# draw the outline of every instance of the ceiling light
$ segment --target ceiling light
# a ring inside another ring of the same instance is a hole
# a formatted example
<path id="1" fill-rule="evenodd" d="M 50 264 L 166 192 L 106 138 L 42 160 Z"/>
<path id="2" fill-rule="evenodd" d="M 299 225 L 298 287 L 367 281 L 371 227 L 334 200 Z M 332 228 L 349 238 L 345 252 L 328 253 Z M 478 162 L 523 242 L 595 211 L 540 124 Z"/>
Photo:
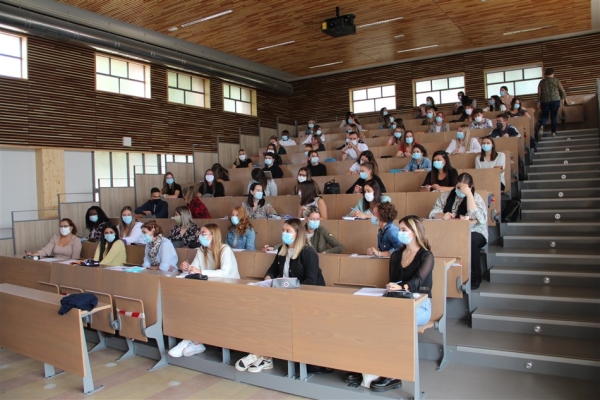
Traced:
<path id="1" fill-rule="evenodd" d="M 295 40 L 291 41 L 290 41 L 277 44 L 264 47 L 258 48 L 257 50 L 259 51 L 268 49 L 280 46 L 282 46 L 295 43 Z"/>
<path id="2" fill-rule="evenodd" d="M 173 31 L 177 31 L 179 28 L 175 26 L 173 27 L 168 28 L 168 31 L 173 32 Z"/>
<path id="3" fill-rule="evenodd" d="M 437 47 L 439 46 L 436 44 L 434 45 L 424 46 L 410 49 L 397 51 L 397 53 L 400 53 L 412 51 L 425 49 Z"/>
<path id="4" fill-rule="evenodd" d="M 357 26 L 357 28 L 361 28 L 373 26 L 391 22 L 403 19 L 403 17 L 397 17 L 391 19 L 379 21 L 371 23 L 361 25 Z"/>
<path id="5" fill-rule="evenodd" d="M 550 28 L 553 26 L 551 25 L 547 25 L 549 26 L 545 26 L 527 29 L 503 33 L 504 36 L 528 32 L 540 30 Z"/>
<path id="6" fill-rule="evenodd" d="M 182 28 L 190 26 L 199 23 L 203 22 L 229 14 L 233 12 L 232 10 L 228 10 L 223 12 L 219 13 L 206 17 L 196 20 L 186 23 L 181 25 Z"/>
<path id="7" fill-rule="evenodd" d="M 314 68 L 317 68 L 329 66 L 343 63 L 343 61 L 338 61 L 336 62 L 328 63 L 320 65 L 314 66 L 308 67 L 312 69 Z"/>
<path id="8" fill-rule="evenodd" d="M 400 39 L 405 37 L 405 35 L 401 34 L 402 35 L 397 35 L 393 37 L 396 39 Z"/>

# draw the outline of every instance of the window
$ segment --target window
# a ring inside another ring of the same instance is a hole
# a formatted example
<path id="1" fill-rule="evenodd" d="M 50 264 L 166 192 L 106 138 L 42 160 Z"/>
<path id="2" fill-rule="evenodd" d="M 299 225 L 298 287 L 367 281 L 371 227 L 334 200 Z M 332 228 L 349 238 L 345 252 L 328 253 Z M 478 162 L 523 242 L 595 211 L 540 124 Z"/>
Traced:
<path id="1" fill-rule="evenodd" d="M 4 76 L 27 79 L 27 38 L 19 36 L 0 32 L 0 75 Z"/>
<path id="2" fill-rule="evenodd" d="M 150 66 L 144 64 L 133 62 L 127 60 L 110 57 L 106 55 L 96 54 L 96 89 L 100 91 L 104 91 L 139 97 L 150 98 Z"/>
<path id="3" fill-rule="evenodd" d="M 458 101 L 457 93 L 461 91 L 465 92 L 464 74 L 459 75 L 444 76 L 413 80 L 414 103 L 415 107 L 426 103 L 426 97 L 432 97 L 436 105 L 440 104 L 455 103 Z"/>
<path id="4" fill-rule="evenodd" d="M 395 83 L 378 86 L 362 88 L 350 89 L 350 96 L 351 110 L 355 113 L 377 112 L 384 107 L 388 109 L 396 109 L 396 102 Z"/>
<path id="5" fill-rule="evenodd" d="M 254 90 L 228 84 L 223 84 L 224 107 L 224 111 L 256 116 L 257 115 L 256 106 L 256 91 Z"/>
<path id="6" fill-rule="evenodd" d="M 199 77 L 172 71 L 168 71 L 168 101 L 171 102 L 195 106 L 208 108 L 210 96 L 207 92 L 210 86 L 208 80 Z"/>
<path id="7" fill-rule="evenodd" d="M 511 95 L 519 96 L 537 93 L 538 85 L 542 77 L 542 65 L 529 65 L 529 66 L 505 68 L 501 70 L 485 70 L 486 86 L 486 99 L 493 95 L 499 95 L 501 86 L 506 86 Z"/>

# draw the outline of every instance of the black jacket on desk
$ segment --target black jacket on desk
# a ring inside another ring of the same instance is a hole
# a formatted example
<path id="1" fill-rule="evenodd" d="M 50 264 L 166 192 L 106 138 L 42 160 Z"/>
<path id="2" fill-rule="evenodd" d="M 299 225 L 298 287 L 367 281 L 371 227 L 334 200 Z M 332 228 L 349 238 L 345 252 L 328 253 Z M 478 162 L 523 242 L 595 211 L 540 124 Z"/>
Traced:
<path id="1" fill-rule="evenodd" d="M 290 259 L 289 276 L 291 278 L 295 277 L 299 279 L 300 284 L 310 285 L 325 286 L 325 282 L 320 268 L 318 255 L 312 246 L 306 245 L 302 250 L 297 259 Z M 287 257 L 279 255 L 281 247 L 277 251 L 278 253 L 266 274 L 272 278 L 276 278 L 283 277 L 283 275 L 286 258 Z"/>
<path id="2" fill-rule="evenodd" d="M 168 218 L 168 204 L 165 200 L 160 200 L 155 204 L 153 200 L 149 200 L 141 206 L 135 209 L 135 214 L 144 214 L 144 211 L 150 211 L 152 215 L 153 215 L 157 218 Z"/>

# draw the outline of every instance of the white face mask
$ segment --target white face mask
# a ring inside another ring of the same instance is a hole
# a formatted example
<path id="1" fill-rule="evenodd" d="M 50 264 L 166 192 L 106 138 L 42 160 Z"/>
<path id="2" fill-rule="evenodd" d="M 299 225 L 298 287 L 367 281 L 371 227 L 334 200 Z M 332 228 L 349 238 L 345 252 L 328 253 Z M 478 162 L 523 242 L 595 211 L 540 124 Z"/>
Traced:
<path id="1" fill-rule="evenodd" d="M 214 175 L 206 175 L 205 180 L 208 182 L 213 182 L 214 180 Z"/>
<path id="2" fill-rule="evenodd" d="M 364 197 L 366 201 L 371 202 L 374 200 L 374 192 L 365 192 Z"/>
<path id="3" fill-rule="evenodd" d="M 240 162 L 241 161 L 245 161 L 246 157 L 246 155 L 242 154 L 244 155 L 239 155 Z"/>
<path id="4" fill-rule="evenodd" d="M 60 227 L 60 232 L 62 236 L 66 236 L 70 234 L 72 230 L 72 227 L 68 226 L 70 227 Z"/>
<path id="5" fill-rule="evenodd" d="M 476 118 L 475 116 L 475 121 L 479 123 L 482 122 L 483 118 L 481 116 L 477 116 Z"/>
<path id="6" fill-rule="evenodd" d="M 305 182 L 307 179 L 307 177 L 305 176 L 298 176 L 298 178 L 297 178 L 299 183 Z"/>

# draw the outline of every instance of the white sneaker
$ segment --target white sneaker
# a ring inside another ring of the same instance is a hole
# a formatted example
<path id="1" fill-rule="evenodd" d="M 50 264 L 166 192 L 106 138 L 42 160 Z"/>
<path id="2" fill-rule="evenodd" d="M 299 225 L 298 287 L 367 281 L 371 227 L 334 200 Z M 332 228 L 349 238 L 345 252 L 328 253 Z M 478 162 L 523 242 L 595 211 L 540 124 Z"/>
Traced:
<path id="1" fill-rule="evenodd" d="M 235 367 L 238 371 L 245 371 L 250 367 L 256 365 L 258 365 L 263 359 L 262 355 L 260 357 L 254 354 L 248 354 L 248 355 L 242 358 L 236 362 Z"/>
<path id="2" fill-rule="evenodd" d="M 201 343 L 196 344 L 192 342 L 183 350 L 183 356 L 187 357 L 204 352 L 207 348 Z"/>
<path id="3" fill-rule="evenodd" d="M 262 358 L 258 363 L 249 367 L 248 370 L 249 372 L 256 373 L 263 371 L 261 370 L 266 370 L 274 368 L 273 367 L 273 363 L 272 359 L 268 359 Z"/>
<path id="4" fill-rule="evenodd" d="M 177 358 L 182 356 L 185 349 L 191 344 L 192 344 L 192 341 L 188 340 L 182 340 L 180 343 L 168 351 L 168 354 L 173 357 Z"/>

